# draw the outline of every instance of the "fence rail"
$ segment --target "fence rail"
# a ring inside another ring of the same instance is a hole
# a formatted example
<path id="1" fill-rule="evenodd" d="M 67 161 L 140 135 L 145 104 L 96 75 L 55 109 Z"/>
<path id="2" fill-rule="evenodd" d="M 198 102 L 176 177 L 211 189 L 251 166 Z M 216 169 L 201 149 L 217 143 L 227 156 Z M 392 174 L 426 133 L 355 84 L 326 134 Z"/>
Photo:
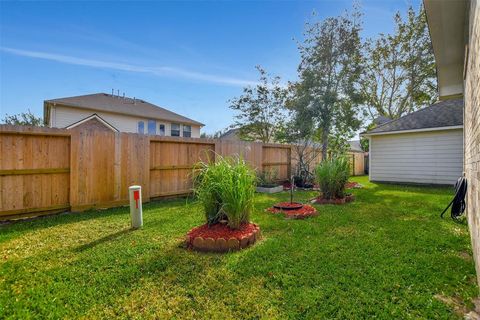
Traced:
<path id="1" fill-rule="evenodd" d="M 192 188 L 191 171 L 197 161 L 214 161 L 217 156 L 242 156 L 256 171 L 274 167 L 278 172 L 278 179 L 288 179 L 296 162 L 295 148 L 289 145 L 236 141 L 151 136 L 126 133 L 117 133 L 85 129 L 73 130 L 20 126 L 0 125 L 0 220 L 41 215 L 64 210 L 81 211 L 91 208 L 104 208 L 128 204 L 128 185 L 142 185 L 143 201 L 148 202 L 151 198 L 176 196 L 190 193 Z M 363 174 L 363 154 L 352 153 L 352 168 L 354 174 Z"/>

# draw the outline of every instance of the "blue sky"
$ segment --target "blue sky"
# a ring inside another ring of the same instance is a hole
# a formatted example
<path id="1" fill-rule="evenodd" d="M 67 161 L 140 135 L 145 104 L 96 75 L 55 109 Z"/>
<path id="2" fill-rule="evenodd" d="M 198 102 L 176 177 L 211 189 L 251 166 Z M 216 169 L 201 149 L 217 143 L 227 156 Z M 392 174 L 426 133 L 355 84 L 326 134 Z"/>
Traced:
<path id="1" fill-rule="evenodd" d="M 238 1 L 98 2 L 10 2 L 0 1 L 0 116 L 29 110 L 41 116 L 43 112 L 43 100 L 100 92 L 110 93 L 112 88 L 131 97 L 140 98 L 205 123 L 204 132 L 212 133 L 231 124 L 234 113 L 228 107 L 228 100 L 241 94 L 243 86 L 255 83 L 257 76 L 254 66 L 261 64 L 271 73 L 281 76 L 284 81 L 295 80 L 299 56 L 295 39 L 301 40 L 305 21 L 311 21 L 312 11 L 317 12 L 316 19 L 339 14 L 352 6 L 352 1 Z M 364 15 L 363 37 L 372 37 L 381 32 L 390 32 L 393 27 L 392 15 L 398 10 L 404 12 L 410 3 L 417 8 L 420 1 L 364 0 L 360 2 Z"/>

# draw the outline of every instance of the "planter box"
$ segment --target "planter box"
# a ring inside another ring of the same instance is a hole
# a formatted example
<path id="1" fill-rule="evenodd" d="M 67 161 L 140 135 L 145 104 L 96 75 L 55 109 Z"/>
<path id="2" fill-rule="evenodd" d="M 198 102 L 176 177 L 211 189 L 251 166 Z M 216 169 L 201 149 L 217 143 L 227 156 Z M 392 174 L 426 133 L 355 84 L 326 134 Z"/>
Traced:
<path id="1" fill-rule="evenodd" d="M 256 192 L 263 193 L 277 193 L 283 191 L 283 186 L 281 185 L 273 187 L 256 187 Z"/>

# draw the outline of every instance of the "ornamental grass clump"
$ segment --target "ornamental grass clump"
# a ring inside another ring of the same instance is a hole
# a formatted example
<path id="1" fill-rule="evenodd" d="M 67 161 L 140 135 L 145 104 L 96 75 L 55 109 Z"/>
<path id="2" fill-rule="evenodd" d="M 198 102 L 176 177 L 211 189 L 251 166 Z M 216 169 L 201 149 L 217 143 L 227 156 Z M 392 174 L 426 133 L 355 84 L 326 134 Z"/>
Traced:
<path id="1" fill-rule="evenodd" d="M 225 166 L 217 165 L 206 162 L 200 162 L 195 166 L 194 175 L 194 192 L 196 197 L 203 206 L 206 220 L 209 225 L 216 223 L 223 218 L 220 211 L 222 204 L 218 190 L 218 183 L 225 174 L 221 171 L 225 170 Z"/>
<path id="2" fill-rule="evenodd" d="M 315 171 L 317 183 L 318 183 L 321 189 L 323 198 L 326 199 L 339 199 L 345 197 L 345 185 L 348 181 L 350 169 L 350 164 L 347 158 L 343 156 L 335 158 L 324 160 L 317 166 Z"/>
<path id="3" fill-rule="evenodd" d="M 253 206 L 253 202 L 256 178 L 255 173 L 247 164 L 243 159 L 217 156 L 216 163 L 199 163 L 196 167 L 194 183 L 194 191 L 198 199 L 204 207 L 206 219 L 208 224 L 216 223 L 225 218 L 229 227 L 233 229 L 238 229 L 242 223 L 248 223 Z"/>

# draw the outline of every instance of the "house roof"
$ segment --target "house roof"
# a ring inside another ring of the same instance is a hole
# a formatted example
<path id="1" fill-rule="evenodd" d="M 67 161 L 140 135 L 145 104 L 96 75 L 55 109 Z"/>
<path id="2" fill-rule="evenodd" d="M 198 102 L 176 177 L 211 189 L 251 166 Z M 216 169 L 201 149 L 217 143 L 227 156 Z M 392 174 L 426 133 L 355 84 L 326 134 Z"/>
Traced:
<path id="1" fill-rule="evenodd" d="M 220 135 L 219 139 L 231 139 L 240 140 L 239 135 L 239 133 L 240 129 L 238 128 L 232 128 L 234 129 L 230 129 L 224 133 Z"/>
<path id="2" fill-rule="evenodd" d="M 353 141 L 348 141 L 349 145 L 350 145 L 350 149 L 349 150 L 353 152 L 364 152 L 361 146 L 360 141 L 361 140 L 351 140 Z"/>
<path id="3" fill-rule="evenodd" d="M 393 119 L 380 115 L 378 117 L 373 120 L 375 121 L 373 121 L 376 126 L 379 126 L 385 124 L 385 123 L 390 121 Z"/>
<path id="4" fill-rule="evenodd" d="M 111 124 L 101 117 L 95 113 L 91 115 L 72 124 L 66 127 L 66 129 L 71 129 L 83 124 L 93 119 L 95 119 L 105 126 L 106 127 L 115 132 L 119 132 L 120 131 Z"/>
<path id="5" fill-rule="evenodd" d="M 93 94 L 47 100 L 44 103 L 56 104 L 60 104 L 75 108 L 86 109 L 97 111 L 102 111 L 149 118 L 202 126 L 204 126 L 204 124 L 178 114 L 140 99 L 118 96 L 102 93 Z"/>
<path id="6" fill-rule="evenodd" d="M 365 133 L 367 134 L 372 134 L 403 131 L 440 128 L 454 126 L 463 126 L 463 99 L 452 99 L 435 103 L 430 106 L 404 116 L 400 118 L 385 123 Z"/>

